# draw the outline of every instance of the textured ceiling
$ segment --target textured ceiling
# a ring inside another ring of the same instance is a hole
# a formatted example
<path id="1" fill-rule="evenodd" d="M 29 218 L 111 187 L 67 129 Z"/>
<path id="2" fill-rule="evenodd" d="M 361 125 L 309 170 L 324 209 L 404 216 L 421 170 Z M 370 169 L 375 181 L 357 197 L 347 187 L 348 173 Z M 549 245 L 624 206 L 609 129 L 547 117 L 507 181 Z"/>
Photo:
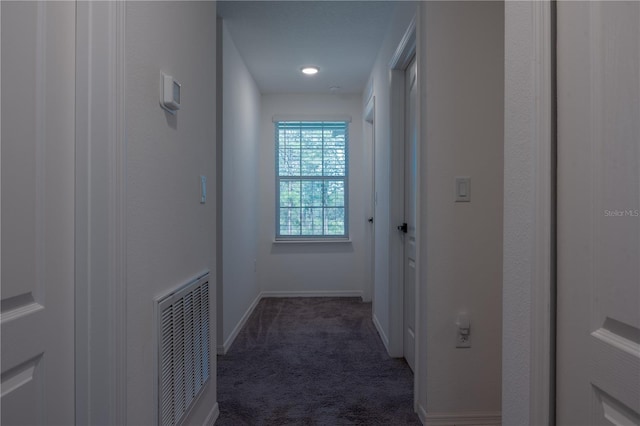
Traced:
<path id="1" fill-rule="evenodd" d="M 393 2 L 381 1 L 219 1 L 218 14 L 225 22 L 235 44 L 262 93 L 330 93 L 331 86 L 339 86 L 337 93 L 359 93 L 363 90 L 390 22 L 394 7 Z M 305 76 L 299 71 L 303 65 L 314 65 L 320 68 L 320 73 L 312 77 Z"/>

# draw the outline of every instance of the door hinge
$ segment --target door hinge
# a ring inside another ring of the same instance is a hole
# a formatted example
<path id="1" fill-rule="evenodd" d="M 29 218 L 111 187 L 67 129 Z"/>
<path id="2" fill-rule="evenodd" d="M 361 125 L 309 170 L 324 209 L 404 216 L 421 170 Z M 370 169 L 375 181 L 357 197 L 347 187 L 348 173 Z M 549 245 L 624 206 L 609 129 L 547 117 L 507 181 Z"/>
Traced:
<path id="1" fill-rule="evenodd" d="M 407 233 L 408 231 L 408 227 L 407 223 L 403 223 L 402 225 L 398 226 L 397 227 L 398 230 L 404 232 L 402 233 Z"/>

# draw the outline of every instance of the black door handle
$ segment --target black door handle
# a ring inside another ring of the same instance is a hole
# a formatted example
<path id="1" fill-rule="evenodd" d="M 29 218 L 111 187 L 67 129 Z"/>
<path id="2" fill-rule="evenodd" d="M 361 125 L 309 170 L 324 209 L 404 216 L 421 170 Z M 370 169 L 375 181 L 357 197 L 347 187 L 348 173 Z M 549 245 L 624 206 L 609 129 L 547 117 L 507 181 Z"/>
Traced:
<path id="1" fill-rule="evenodd" d="M 374 219 L 373 217 L 369 217 L 368 220 L 369 223 L 373 223 Z"/>
<path id="2" fill-rule="evenodd" d="M 404 232 L 402 233 L 407 233 L 408 231 L 408 227 L 407 223 L 403 223 L 402 225 L 398 226 L 397 227 L 398 230 Z"/>

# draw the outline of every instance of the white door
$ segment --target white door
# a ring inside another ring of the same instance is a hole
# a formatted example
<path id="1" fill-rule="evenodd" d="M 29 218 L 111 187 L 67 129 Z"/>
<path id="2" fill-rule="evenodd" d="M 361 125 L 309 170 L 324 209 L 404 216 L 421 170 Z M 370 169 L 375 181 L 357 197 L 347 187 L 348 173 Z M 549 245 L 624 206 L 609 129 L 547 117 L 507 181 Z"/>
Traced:
<path id="1" fill-rule="evenodd" d="M 1 11 L 1 284 L 1 421 L 2 425 L 74 424 L 74 149 L 75 79 L 75 2 L 13 2 L 1 1 Z"/>
<path id="2" fill-rule="evenodd" d="M 558 142 L 558 162 L 557 285 L 558 289 L 557 346 L 557 425 L 640 425 L 640 2 L 557 2 Z"/>
<path id="3" fill-rule="evenodd" d="M 367 220 L 365 232 L 365 246 L 370 248 L 365 265 L 365 289 L 363 299 L 365 301 L 373 302 L 375 267 L 375 228 L 374 224 L 375 208 L 375 126 L 375 97 L 372 96 L 365 109 L 364 136 L 364 161 L 367 166 L 365 174 L 365 181 L 369 183 L 371 190 L 368 195 L 367 203 L 369 207 L 367 213 Z"/>
<path id="4" fill-rule="evenodd" d="M 416 111 L 417 81 L 416 77 L 417 67 L 415 57 L 405 71 L 405 209 L 406 231 L 404 238 L 404 323 L 403 350 L 405 358 L 412 370 L 414 369 L 415 351 L 415 315 L 416 257 L 416 195 L 417 173 L 417 132 Z"/>

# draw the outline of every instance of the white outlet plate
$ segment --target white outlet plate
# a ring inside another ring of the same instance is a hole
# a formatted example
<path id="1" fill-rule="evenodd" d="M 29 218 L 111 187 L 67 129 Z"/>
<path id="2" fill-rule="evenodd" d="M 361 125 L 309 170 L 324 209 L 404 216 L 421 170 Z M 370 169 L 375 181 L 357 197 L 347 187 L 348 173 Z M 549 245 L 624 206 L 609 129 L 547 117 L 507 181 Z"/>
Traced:
<path id="1" fill-rule="evenodd" d="M 470 348 L 471 346 L 471 338 L 470 334 L 464 335 L 458 333 L 456 339 L 456 348 Z"/>

